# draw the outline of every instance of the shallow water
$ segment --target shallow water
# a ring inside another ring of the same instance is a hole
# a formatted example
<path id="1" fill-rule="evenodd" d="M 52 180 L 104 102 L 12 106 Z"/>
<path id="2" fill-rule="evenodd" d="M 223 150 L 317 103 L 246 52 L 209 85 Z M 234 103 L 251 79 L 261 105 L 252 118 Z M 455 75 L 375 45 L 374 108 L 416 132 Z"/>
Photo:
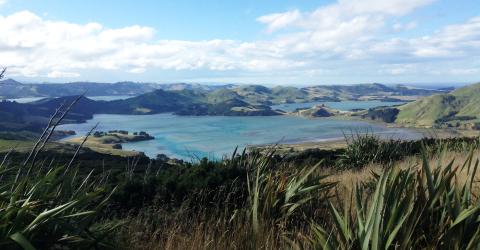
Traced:
<path id="1" fill-rule="evenodd" d="M 141 115 L 102 115 L 95 115 L 93 119 L 84 124 L 68 124 L 60 126 L 58 130 L 73 130 L 77 132 L 77 136 L 86 134 L 98 121 L 99 125 L 97 130 L 101 131 L 116 130 L 127 130 L 131 132 L 144 131 L 154 136 L 156 140 L 128 143 L 123 144 L 123 148 L 128 150 L 144 151 L 147 156 L 154 157 L 160 153 L 173 157 L 189 160 L 199 157 L 221 157 L 232 153 L 236 146 L 242 148 L 248 145 L 255 145 L 269 143 L 293 143 L 332 140 L 342 138 L 344 133 L 348 133 L 352 131 L 373 132 L 383 137 L 411 139 L 421 138 L 421 134 L 413 130 L 397 128 L 387 128 L 381 125 L 368 123 L 361 121 L 339 120 L 327 118 L 321 118 L 311 119 L 293 116 L 247 117 L 201 116 L 178 116 L 171 114 Z"/>

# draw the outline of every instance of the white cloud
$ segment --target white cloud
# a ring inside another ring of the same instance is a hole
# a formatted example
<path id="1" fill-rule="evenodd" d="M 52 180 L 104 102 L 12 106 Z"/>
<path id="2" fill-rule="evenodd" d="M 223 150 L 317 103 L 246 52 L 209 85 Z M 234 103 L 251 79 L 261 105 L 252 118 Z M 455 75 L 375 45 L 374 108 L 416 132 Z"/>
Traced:
<path id="1" fill-rule="evenodd" d="M 430 4 L 436 0 L 339 0 L 338 2 L 321 7 L 312 12 L 300 13 L 298 10 L 271 14 L 259 17 L 257 20 L 267 25 L 267 30 L 272 31 L 293 26 L 315 29 L 329 29 L 337 27 L 344 22 L 348 22 L 355 19 L 362 18 L 371 18 L 374 16 L 380 17 L 391 16 L 400 16 L 405 15 L 420 7 Z M 377 18 L 377 20 L 383 20 L 383 18 Z"/>
<path id="2" fill-rule="evenodd" d="M 120 70 L 133 73 L 143 73 L 148 68 L 154 68 L 170 70 L 188 70 L 205 69 L 215 71 L 221 71 L 237 69 L 257 71 L 261 70 L 289 68 L 304 64 L 287 58 L 282 58 L 282 54 L 273 47 L 271 42 L 263 42 L 248 43 L 230 40 L 185 41 L 177 40 L 154 40 L 154 30 L 148 27 L 138 26 L 133 26 L 116 29 L 106 28 L 97 23 L 90 23 L 82 25 L 58 21 L 45 20 L 29 11 L 23 11 L 4 17 L 0 17 L 0 65 L 5 65 L 10 68 L 9 72 L 14 74 L 33 76 L 62 77 L 74 77 L 78 75 L 69 73 L 87 69 Z"/>
<path id="3" fill-rule="evenodd" d="M 395 59 L 409 60 L 413 61 L 422 60 L 439 60 L 468 59 L 473 61 L 480 56 L 480 16 L 471 18 L 465 22 L 460 24 L 449 25 L 434 33 L 427 36 L 407 39 L 402 39 L 396 38 L 375 43 L 370 49 L 370 54 L 376 56 L 385 57 L 393 55 Z"/>
<path id="4" fill-rule="evenodd" d="M 408 31 L 413 29 L 417 27 L 417 22 L 413 21 L 406 23 L 395 23 L 392 27 L 395 32 Z"/>
<path id="5" fill-rule="evenodd" d="M 323 57 L 336 57 L 340 55 L 343 57 L 353 59 L 361 59 L 365 56 L 363 52 L 365 48 L 371 45 L 371 41 L 376 39 L 376 36 L 383 31 L 387 20 L 392 17 L 396 17 L 405 15 L 420 7 L 430 4 L 435 0 L 339 0 L 338 2 L 328 5 L 320 7 L 311 12 L 288 11 L 288 12 L 272 14 L 260 17 L 257 20 L 267 25 L 267 31 L 271 32 L 287 28 L 297 28 L 301 31 L 287 33 L 277 41 L 285 46 L 293 49 L 292 51 L 298 53 L 315 53 L 322 52 Z M 412 21 L 405 24 L 398 24 L 393 28 L 399 31 L 414 29 L 416 27 L 416 23 Z"/>
<path id="6" fill-rule="evenodd" d="M 451 74 L 458 75 L 471 75 L 480 73 L 480 69 L 478 68 L 458 68 L 456 69 L 451 69 L 450 72 Z"/>
<path id="7" fill-rule="evenodd" d="M 128 71 L 131 73 L 138 74 L 144 73 L 146 70 L 145 68 L 134 68 Z"/>
<path id="8" fill-rule="evenodd" d="M 379 74 L 398 75 L 417 73 L 422 69 L 443 68 L 440 64 L 457 60 L 468 63 L 480 58 L 480 17 L 474 17 L 463 23 L 450 25 L 422 37 L 404 38 L 387 38 L 393 29 L 397 34 L 415 28 L 418 24 L 414 21 L 393 22 L 398 18 L 432 2 L 434 0 L 341 0 L 336 3 L 324 6 L 310 12 L 295 10 L 267 15 L 257 18 L 272 35 L 269 40 L 245 42 L 233 40 L 206 40 L 196 41 L 174 40 L 156 40 L 154 28 L 136 25 L 114 29 L 109 28 L 97 23 L 80 24 L 48 20 L 28 11 L 17 12 L 8 16 L 0 16 L 0 65 L 9 66 L 9 74 L 36 77 L 67 78 L 85 76 L 81 75 L 92 70 L 116 71 L 137 74 L 159 70 L 223 72 L 229 74 L 265 77 L 269 75 L 288 75 L 289 79 L 294 79 L 296 75 L 341 75 L 358 67 L 360 74 L 371 75 Z M 462 71 L 446 70 L 446 73 L 459 75 Z"/>
<path id="9" fill-rule="evenodd" d="M 272 32 L 276 30 L 281 29 L 285 27 L 290 25 L 292 23 L 298 21 L 301 17 L 300 11 L 296 10 L 295 10 L 287 12 L 271 14 L 260 17 L 256 20 L 262 23 L 266 24 L 269 26 L 267 28 L 268 32 Z"/>
<path id="10" fill-rule="evenodd" d="M 47 76 L 51 78 L 70 78 L 79 77 L 80 75 L 79 73 L 71 72 L 53 71 L 47 74 Z"/>
<path id="11" fill-rule="evenodd" d="M 349 11 L 353 14 L 360 14 L 371 13 L 386 14 L 390 15 L 399 16 L 407 14 L 416 9 L 423 6 L 430 4 L 436 0 L 433 0 L 375 0 L 340 0 L 338 4 L 339 8 L 341 8 L 346 11 Z"/>
<path id="12" fill-rule="evenodd" d="M 8 0 L 0 0 L 0 6 L 4 5 L 7 1 Z"/>

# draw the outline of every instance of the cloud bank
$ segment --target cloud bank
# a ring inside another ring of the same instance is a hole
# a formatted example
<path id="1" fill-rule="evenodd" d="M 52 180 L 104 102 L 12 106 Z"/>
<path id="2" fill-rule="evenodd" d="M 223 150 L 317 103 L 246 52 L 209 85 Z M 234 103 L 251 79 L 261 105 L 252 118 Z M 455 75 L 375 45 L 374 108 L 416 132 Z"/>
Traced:
<path id="1" fill-rule="evenodd" d="M 416 28 L 419 24 L 414 20 L 404 23 L 391 23 L 395 18 L 407 15 L 418 8 L 431 4 L 433 0 L 340 0 L 333 4 L 322 6 L 311 12 L 295 10 L 258 17 L 257 21 L 263 24 L 270 39 L 258 41 L 216 40 L 191 41 L 179 40 L 156 40 L 154 28 L 136 25 L 115 29 L 108 28 L 98 23 L 79 24 L 45 19 L 29 11 L 23 11 L 0 17 L 0 65 L 8 66 L 10 74 L 29 77 L 68 78 L 87 77 L 81 74 L 90 70 L 101 70 L 139 74 L 156 70 L 224 72 L 228 74 L 233 72 L 237 75 L 265 76 L 288 72 L 293 82 L 298 74 L 315 76 L 344 74 L 354 69 L 367 76 L 393 76 L 423 73 L 427 74 L 478 75 L 478 62 L 480 58 L 480 16 L 471 18 L 462 23 L 452 24 L 426 35 L 406 38 L 399 34 Z"/>

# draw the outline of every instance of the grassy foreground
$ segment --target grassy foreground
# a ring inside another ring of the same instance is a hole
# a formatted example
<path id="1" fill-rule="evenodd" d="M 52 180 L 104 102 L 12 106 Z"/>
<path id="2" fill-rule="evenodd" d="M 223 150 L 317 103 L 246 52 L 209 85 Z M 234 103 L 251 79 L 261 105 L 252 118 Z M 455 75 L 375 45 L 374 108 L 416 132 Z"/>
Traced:
<path id="1" fill-rule="evenodd" d="M 113 158 L 97 167 L 82 164 L 80 144 L 65 162 L 58 161 L 54 154 L 42 152 L 49 140 L 48 128 L 30 152 L 23 154 L 5 153 L 0 156 L 0 249 L 281 249 L 285 248 L 306 249 L 477 249 L 480 244 L 480 189 L 478 168 L 480 155 L 480 140 L 476 139 L 425 140 L 414 142 L 382 141 L 370 135 L 360 135 L 349 138 L 347 149 L 317 155 L 314 159 L 298 161 L 275 153 L 275 147 L 266 151 L 234 153 L 231 158 L 220 161 L 201 160 L 194 163 L 167 163 L 159 159 L 143 162 L 135 158 Z"/>
<path id="2" fill-rule="evenodd" d="M 480 155 L 478 150 L 467 152 L 453 152 L 448 150 L 428 157 L 413 156 L 388 166 L 381 164 L 370 164 L 362 168 L 341 171 L 336 168 L 308 168 L 292 170 L 286 166 L 276 166 L 268 170 L 263 167 L 253 171 L 247 182 L 248 190 L 240 206 L 236 193 L 225 189 L 215 194 L 214 202 L 205 204 L 204 198 L 206 193 L 193 194 L 178 209 L 172 209 L 167 204 L 145 207 L 125 218 L 126 224 L 117 231 L 117 237 L 129 247 L 137 249 L 247 249 L 385 249 L 389 248 L 414 249 L 477 249 L 480 245 L 480 231 L 479 227 L 480 205 L 477 198 L 480 193 L 478 166 Z M 199 208 L 194 204 L 202 204 Z"/>

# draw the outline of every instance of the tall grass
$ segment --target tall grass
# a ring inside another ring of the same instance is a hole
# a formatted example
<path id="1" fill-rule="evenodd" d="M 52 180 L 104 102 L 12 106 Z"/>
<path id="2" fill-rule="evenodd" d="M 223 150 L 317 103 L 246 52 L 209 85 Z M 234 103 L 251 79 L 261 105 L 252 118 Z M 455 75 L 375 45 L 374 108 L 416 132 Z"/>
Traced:
<path id="1" fill-rule="evenodd" d="M 350 135 L 345 135 L 347 146 L 344 151 L 340 154 L 336 163 L 337 167 L 343 169 L 357 169 L 365 166 L 371 163 L 379 163 L 387 166 L 391 163 L 398 161 L 408 156 L 420 155 L 422 153 L 426 153 L 428 156 L 437 155 L 443 150 L 459 152 L 467 152 L 471 149 L 476 149 L 480 148 L 480 137 L 444 138 L 446 139 L 432 138 L 424 138 L 420 140 L 384 140 L 370 133 L 353 133 Z"/>
<path id="2" fill-rule="evenodd" d="M 39 154 L 48 142 L 56 127 L 62 120 L 74 104 L 61 106 L 52 117 L 48 125 L 31 151 L 23 162 L 11 162 L 9 157 L 10 153 L 6 155 L 0 165 L 0 249 L 50 249 L 81 248 L 88 249 L 114 247 L 106 237 L 119 225 L 113 224 L 97 224 L 101 210 L 108 204 L 108 199 L 114 190 L 108 190 L 105 175 L 101 174 L 94 174 L 93 170 L 87 175 L 82 174 L 77 167 L 71 166 L 79 150 L 73 155 L 72 159 L 68 165 L 57 166 L 54 161 L 46 161 L 38 158 Z"/>
<path id="3" fill-rule="evenodd" d="M 105 190 L 103 183 L 99 180 L 92 180 L 91 175 L 85 179 L 78 178 L 78 169 L 66 173 L 62 167 L 32 171 L 29 176 L 24 175 L 13 181 L 19 168 L 4 166 L 1 170 L 2 185 L 0 189 L 0 248 L 5 249 L 14 248 L 19 245 L 25 249 L 43 249 L 59 247 L 91 248 L 98 247 L 107 247 L 112 245 L 105 238 L 112 227 L 105 225 L 96 224 L 99 212 L 106 206 L 109 195 L 112 191 Z"/>
<path id="4" fill-rule="evenodd" d="M 328 227 L 312 224 L 312 230 L 315 234 L 312 238 L 312 242 L 315 247 L 326 249 L 385 249 L 389 248 L 412 249 L 476 249 L 480 244 L 480 204 L 472 190 L 479 164 L 479 160 L 473 161 L 473 153 L 470 154 L 466 161 L 460 166 L 455 167 L 453 160 L 447 166 L 437 165 L 433 169 L 424 153 L 422 169 L 388 169 L 375 179 L 375 188 L 373 192 L 367 192 L 366 187 L 359 184 L 355 190 L 355 204 L 349 207 L 344 206 L 342 214 L 331 202 L 329 216 L 334 217 L 334 223 Z M 458 171 L 466 171 L 469 178 L 460 182 L 456 177 Z"/>
<path id="5" fill-rule="evenodd" d="M 173 209 L 166 204 L 143 209 L 137 214 L 130 214 L 126 220 L 126 227 L 119 229 L 119 238 L 125 242 L 133 242 L 132 247 L 136 246 L 140 249 L 171 249 L 196 248 L 207 249 L 214 248 L 253 249 L 266 248 L 270 249 L 288 247 L 290 238 L 296 241 L 297 233 L 308 229 L 309 221 L 321 214 L 320 210 L 324 209 L 334 183 L 327 181 L 327 176 L 319 173 L 319 164 L 313 166 L 295 167 L 273 159 L 275 152 L 272 148 L 267 154 L 242 152 L 223 162 L 225 168 L 241 168 L 246 170 L 247 176 L 243 179 L 214 190 L 208 190 L 191 194 L 180 207 Z M 153 241 L 145 241 L 142 235 L 152 235 Z M 125 236 L 132 235 L 135 231 L 146 232 L 135 235 L 133 239 Z M 215 192 L 215 197 L 211 198 L 210 192 Z M 203 198 L 207 200 L 208 206 Z"/>
<path id="6" fill-rule="evenodd" d="M 225 165 L 246 168 L 248 173 L 242 185 L 242 179 L 232 185 L 239 187 L 246 185 L 246 191 L 232 191 L 231 186 L 207 191 L 217 194 L 215 199 L 203 192 L 191 194 L 180 207 L 159 204 L 143 209 L 138 213 L 122 217 L 126 224 L 117 231 L 117 237 L 129 247 L 139 249 L 282 249 L 286 248 L 307 249 L 385 249 L 389 248 L 412 249 L 473 249 L 479 245 L 479 226 L 480 206 L 478 202 L 478 160 L 473 156 L 476 151 L 454 153 L 467 156 L 460 166 L 454 159 L 445 164 L 442 155 L 452 155 L 455 150 L 443 144 L 423 149 L 424 153 L 412 160 L 402 162 L 400 167 L 395 164 L 376 164 L 372 175 L 353 184 L 346 182 L 336 184 L 332 175 L 340 175 L 344 172 L 335 168 L 326 169 L 318 165 L 301 167 L 274 159 L 274 150 L 261 154 L 239 154 L 223 162 Z M 354 185 L 352 194 L 336 191 L 343 185 Z M 206 202 L 201 197 L 207 197 L 209 205 L 195 206 Z M 421 165 L 417 166 L 415 162 L 419 156 Z M 433 163 L 435 157 L 440 159 Z"/>
<path id="7" fill-rule="evenodd" d="M 291 223 L 298 224 L 307 216 L 305 207 L 315 199 L 322 202 L 327 199 L 329 191 L 335 184 L 325 180 L 327 176 L 318 174 L 317 170 L 320 163 L 312 167 L 308 166 L 300 168 L 292 168 L 278 163 L 274 164 L 270 161 L 275 152 L 272 150 L 267 155 L 253 154 L 245 157 L 245 154 L 239 157 L 240 161 L 245 161 L 245 165 L 248 170 L 247 182 L 248 188 L 248 196 L 247 211 L 252 219 L 252 228 L 255 236 L 262 234 L 266 228 L 274 225 L 285 227 L 287 230 Z"/>

